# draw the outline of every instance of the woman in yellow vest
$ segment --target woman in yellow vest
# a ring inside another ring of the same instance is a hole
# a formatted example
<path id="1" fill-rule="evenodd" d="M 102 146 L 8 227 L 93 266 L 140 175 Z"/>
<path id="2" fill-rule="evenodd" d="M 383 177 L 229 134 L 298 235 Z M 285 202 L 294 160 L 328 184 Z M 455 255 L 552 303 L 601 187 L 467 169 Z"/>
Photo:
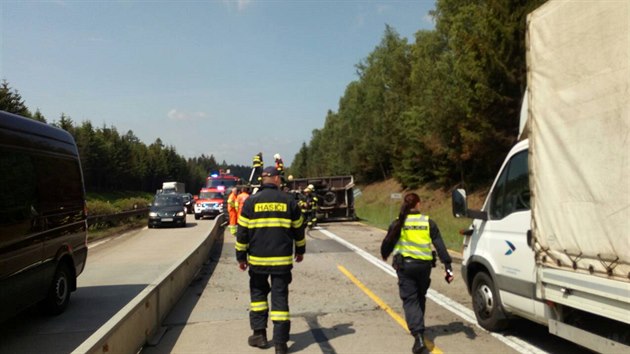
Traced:
<path id="1" fill-rule="evenodd" d="M 424 321 L 426 294 L 431 281 L 430 277 L 431 269 L 435 263 L 435 254 L 432 250 L 431 245 L 435 247 L 440 259 L 445 266 L 446 272 L 445 280 L 449 283 L 453 280 L 453 276 L 451 264 L 452 260 L 444 244 L 437 224 L 426 215 L 420 214 L 420 197 L 414 193 L 409 193 L 404 198 L 399 216 L 390 226 L 381 246 L 381 253 L 383 260 L 387 260 L 388 256 L 393 252 L 394 256 L 393 265 L 397 272 L 400 297 L 402 298 L 406 321 L 409 330 L 414 339 L 412 350 L 413 354 L 428 353 L 423 337 L 425 328 Z"/>

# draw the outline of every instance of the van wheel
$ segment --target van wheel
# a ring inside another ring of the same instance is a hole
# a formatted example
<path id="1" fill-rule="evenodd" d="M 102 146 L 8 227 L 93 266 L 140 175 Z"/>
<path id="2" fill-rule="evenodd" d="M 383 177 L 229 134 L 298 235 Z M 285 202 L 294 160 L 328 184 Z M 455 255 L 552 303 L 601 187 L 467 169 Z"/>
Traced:
<path id="1" fill-rule="evenodd" d="M 62 313 L 68 305 L 70 298 L 72 273 L 69 268 L 65 263 L 60 263 L 56 270 L 46 298 L 42 301 L 42 308 L 45 313 L 51 315 L 57 315 Z"/>
<path id="2" fill-rule="evenodd" d="M 472 285 L 472 295 L 473 309 L 479 325 L 485 329 L 491 331 L 500 331 L 508 327 L 508 321 L 501 304 L 499 296 L 492 278 L 486 272 L 480 272 L 475 275 Z"/>

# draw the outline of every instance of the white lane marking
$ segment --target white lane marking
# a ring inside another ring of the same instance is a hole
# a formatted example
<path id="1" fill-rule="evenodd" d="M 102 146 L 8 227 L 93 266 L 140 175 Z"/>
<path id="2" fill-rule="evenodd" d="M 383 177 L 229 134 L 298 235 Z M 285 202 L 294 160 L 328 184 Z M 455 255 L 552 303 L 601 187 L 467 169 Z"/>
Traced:
<path id="1" fill-rule="evenodd" d="M 105 239 L 100 241 L 94 242 L 88 244 L 88 250 L 91 249 L 95 248 L 112 240 L 116 238 L 121 237 L 126 235 L 126 233 L 125 233 L 115 237 L 109 237 Z M 149 229 L 147 228 L 149 227 L 145 226 L 140 230 L 144 230 Z"/>
<path id="2" fill-rule="evenodd" d="M 507 336 L 492 332 L 489 332 L 479 326 L 473 311 L 442 294 L 432 289 L 428 289 L 427 297 L 442 307 L 448 310 L 487 333 L 488 333 L 513 349 L 521 353 L 544 354 L 549 353 L 520 339 L 513 336 Z M 318 227 L 318 231 L 330 238 L 345 246 L 385 272 L 393 277 L 397 277 L 396 272 L 391 265 L 329 231 Z"/>
<path id="3" fill-rule="evenodd" d="M 92 249 L 97 247 L 110 241 L 112 239 L 110 238 L 100 241 L 96 242 L 93 242 L 88 244 L 88 249 Z"/>

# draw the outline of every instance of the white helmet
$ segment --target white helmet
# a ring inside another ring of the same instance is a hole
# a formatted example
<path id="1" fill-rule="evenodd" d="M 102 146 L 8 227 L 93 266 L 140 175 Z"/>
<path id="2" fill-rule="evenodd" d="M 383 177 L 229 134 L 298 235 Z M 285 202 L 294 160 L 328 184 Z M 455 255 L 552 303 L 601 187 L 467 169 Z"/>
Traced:
<path id="1" fill-rule="evenodd" d="M 281 158 L 280 154 L 276 153 L 274 156 L 275 161 L 276 160 L 281 159 Z"/>
<path id="2" fill-rule="evenodd" d="M 288 181 L 293 181 L 294 178 L 293 175 L 289 175 L 288 177 Z"/>
<path id="3" fill-rule="evenodd" d="M 309 184 L 307 188 L 312 191 L 313 191 L 315 187 L 311 184 Z"/>

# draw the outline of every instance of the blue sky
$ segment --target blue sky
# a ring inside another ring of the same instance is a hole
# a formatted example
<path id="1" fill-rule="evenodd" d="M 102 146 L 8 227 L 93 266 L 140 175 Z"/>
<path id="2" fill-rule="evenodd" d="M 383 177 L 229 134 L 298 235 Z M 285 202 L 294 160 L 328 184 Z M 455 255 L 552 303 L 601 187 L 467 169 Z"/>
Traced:
<path id="1" fill-rule="evenodd" d="M 58 120 L 62 112 L 77 122 L 89 120 L 96 126 L 115 126 L 122 135 L 130 130 L 147 145 L 159 138 L 186 157 L 212 154 L 220 162 L 249 165 L 254 154 L 261 150 L 268 164 L 274 153 L 280 153 L 288 166 L 303 142 L 309 143 L 313 129 L 322 128 L 328 110 L 335 111 L 347 85 L 357 79 L 355 65 L 367 57 L 380 42 L 387 23 L 411 43 L 417 30 L 434 28 L 428 13 L 435 6 L 432 0 L 400 1 L 276 1 L 268 0 L 210 1 L 22 1 L 0 0 L 0 79 L 6 79 L 12 88 L 17 89 L 31 110 L 39 108 L 49 122 Z"/>

